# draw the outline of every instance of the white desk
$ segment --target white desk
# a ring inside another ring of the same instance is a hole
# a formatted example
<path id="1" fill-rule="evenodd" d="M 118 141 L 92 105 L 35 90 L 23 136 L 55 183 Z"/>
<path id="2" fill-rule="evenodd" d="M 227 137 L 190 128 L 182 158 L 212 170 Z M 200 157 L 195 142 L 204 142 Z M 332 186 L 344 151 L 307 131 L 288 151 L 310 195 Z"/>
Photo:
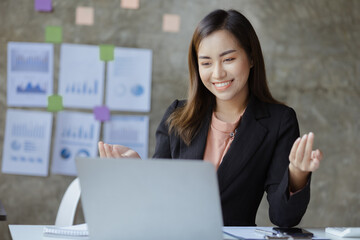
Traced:
<path id="1" fill-rule="evenodd" d="M 13 240 L 41 240 L 43 235 L 43 227 L 46 225 L 9 225 L 9 227 L 11 234 Z M 325 233 L 324 228 L 305 228 L 308 230 L 313 233 L 317 237 L 334 240 L 360 240 L 360 238 L 340 238 L 330 234 Z M 224 235 L 224 239 L 235 239 L 228 236 Z M 59 240 L 66 240 L 66 238 L 56 238 Z"/>

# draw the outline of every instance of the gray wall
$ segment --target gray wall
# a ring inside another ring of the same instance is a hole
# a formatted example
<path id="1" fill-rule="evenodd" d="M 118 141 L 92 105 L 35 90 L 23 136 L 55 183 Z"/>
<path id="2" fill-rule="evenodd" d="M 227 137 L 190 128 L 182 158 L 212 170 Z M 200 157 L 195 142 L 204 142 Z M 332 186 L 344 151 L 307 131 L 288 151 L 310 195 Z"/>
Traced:
<path id="1" fill-rule="evenodd" d="M 2 113 L 0 117 L 0 155 L 2 155 L 5 122 L 6 98 L 6 63 L 7 41 L 43 42 L 45 25 L 61 25 L 63 29 L 63 42 L 87 44 L 112 44 L 123 47 L 150 48 L 153 53 L 152 98 L 150 117 L 149 155 L 153 155 L 155 143 L 155 130 L 167 106 L 176 98 L 185 98 L 187 90 L 187 48 L 195 25 L 206 14 L 216 8 L 234 8 L 244 13 L 253 24 L 259 36 L 265 57 L 269 84 L 275 97 L 291 106 L 296 110 L 302 134 L 312 131 L 316 133 L 316 146 L 322 149 L 325 155 L 320 169 L 312 176 L 312 200 L 300 226 L 360 226 L 360 186 L 359 182 L 360 156 L 359 124 L 360 72 L 360 1 L 352 0 L 228 0 L 140 0 L 140 10 L 121 10 L 119 0 L 53 0 L 54 13 L 38 13 L 33 10 L 33 0 L 0 0 L 0 107 Z M 0 199 L 8 212 L 8 221 L 0 223 L 0 239 L 9 239 L 8 224 L 53 224 L 61 198 L 72 177 L 53 175 L 44 178 L 38 177 L 11 175 L 0 173 Z M 95 24 L 91 27 L 74 25 L 76 6 L 93 6 L 95 10 Z M 181 31 L 177 33 L 164 33 L 161 29 L 162 14 L 172 13 L 181 15 Z M 267 203 L 263 201 L 259 210 L 257 221 L 257 225 L 271 225 L 267 216 Z M 55 91 L 58 78 L 59 53 L 60 46 L 55 45 Z M 76 220 L 79 224 L 83 219 L 80 209 Z"/>

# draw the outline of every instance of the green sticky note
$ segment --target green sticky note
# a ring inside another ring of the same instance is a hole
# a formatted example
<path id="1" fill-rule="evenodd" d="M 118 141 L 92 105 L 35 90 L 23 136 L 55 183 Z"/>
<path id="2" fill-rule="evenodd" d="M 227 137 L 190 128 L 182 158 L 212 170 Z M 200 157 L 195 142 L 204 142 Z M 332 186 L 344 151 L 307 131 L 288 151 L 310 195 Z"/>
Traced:
<path id="1" fill-rule="evenodd" d="M 114 60 L 114 45 L 100 45 L 100 60 L 105 61 L 110 61 Z"/>
<path id="2" fill-rule="evenodd" d="M 52 95 L 48 97 L 48 105 L 47 110 L 51 112 L 57 112 L 63 110 L 62 96 L 58 95 Z"/>
<path id="3" fill-rule="evenodd" d="M 58 26 L 47 26 L 45 32 L 45 42 L 56 43 L 61 43 L 62 41 L 62 28 Z"/>

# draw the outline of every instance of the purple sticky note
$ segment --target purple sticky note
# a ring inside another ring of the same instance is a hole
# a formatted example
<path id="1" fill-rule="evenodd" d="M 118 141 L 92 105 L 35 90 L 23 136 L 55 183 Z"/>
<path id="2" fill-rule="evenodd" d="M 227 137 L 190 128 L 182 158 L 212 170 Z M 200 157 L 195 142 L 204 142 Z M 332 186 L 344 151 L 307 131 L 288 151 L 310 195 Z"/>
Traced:
<path id="1" fill-rule="evenodd" d="M 109 111 L 108 107 L 104 106 L 98 106 L 93 108 L 95 109 L 93 110 L 95 117 L 96 120 L 102 121 L 106 121 L 110 120 L 110 109 Z"/>
<path id="2" fill-rule="evenodd" d="M 52 10 L 52 0 L 33 0 L 35 1 L 34 3 L 34 7 L 36 11 L 49 12 L 53 11 Z"/>

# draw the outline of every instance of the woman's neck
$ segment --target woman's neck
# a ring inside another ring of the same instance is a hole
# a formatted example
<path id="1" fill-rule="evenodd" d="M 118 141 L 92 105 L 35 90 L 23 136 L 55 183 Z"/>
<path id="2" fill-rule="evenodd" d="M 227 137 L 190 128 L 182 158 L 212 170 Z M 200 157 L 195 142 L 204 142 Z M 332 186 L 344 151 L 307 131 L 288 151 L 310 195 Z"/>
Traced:
<path id="1" fill-rule="evenodd" d="M 215 116 L 220 120 L 225 122 L 232 123 L 233 123 L 239 120 L 241 115 L 243 114 L 247 106 L 249 96 L 248 94 L 240 101 L 228 101 L 216 100 Z"/>

